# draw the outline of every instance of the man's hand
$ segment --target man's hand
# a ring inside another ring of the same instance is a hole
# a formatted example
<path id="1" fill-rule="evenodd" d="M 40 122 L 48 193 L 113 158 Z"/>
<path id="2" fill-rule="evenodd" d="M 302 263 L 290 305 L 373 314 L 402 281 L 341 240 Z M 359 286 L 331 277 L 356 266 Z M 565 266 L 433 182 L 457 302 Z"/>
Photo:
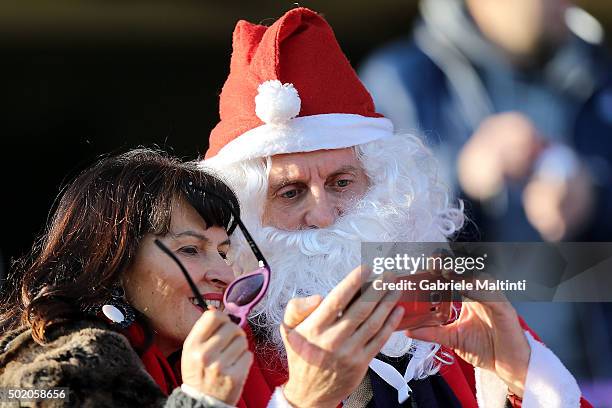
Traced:
<path id="1" fill-rule="evenodd" d="M 399 298 L 399 291 L 376 291 L 371 286 L 357 299 L 349 305 L 362 286 L 362 268 L 358 267 L 354 270 L 323 299 L 316 297 L 292 300 L 287 307 L 281 332 L 287 352 L 289 371 L 289 379 L 283 390 L 286 399 L 295 407 L 335 407 L 357 387 L 367 372 L 369 362 L 375 357 L 398 325 L 403 315 L 403 308 L 395 306 Z M 392 277 L 385 277 L 385 281 L 391 281 Z"/>
<path id="2" fill-rule="evenodd" d="M 528 368 L 531 350 L 520 324 L 515 310 L 502 293 L 496 292 L 471 291 L 463 294 L 470 299 L 463 302 L 460 317 L 453 323 L 443 326 L 422 328 L 406 331 L 406 335 L 413 338 L 436 343 L 452 348 L 458 356 L 474 366 L 493 371 L 507 384 L 510 391 L 517 396 L 522 397 Z"/>

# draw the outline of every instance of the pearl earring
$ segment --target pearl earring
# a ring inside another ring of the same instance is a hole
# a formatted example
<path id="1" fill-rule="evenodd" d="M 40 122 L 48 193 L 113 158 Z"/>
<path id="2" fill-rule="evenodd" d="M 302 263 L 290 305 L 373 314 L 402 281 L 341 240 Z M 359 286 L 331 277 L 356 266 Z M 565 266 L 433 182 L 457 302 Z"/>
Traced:
<path id="1" fill-rule="evenodd" d="M 134 309 L 129 305 L 125 299 L 125 293 L 123 289 L 120 285 L 116 285 L 111 292 L 111 298 L 103 303 L 97 312 L 100 312 L 109 320 L 114 324 L 122 328 L 127 328 L 134 322 L 135 318 Z"/>

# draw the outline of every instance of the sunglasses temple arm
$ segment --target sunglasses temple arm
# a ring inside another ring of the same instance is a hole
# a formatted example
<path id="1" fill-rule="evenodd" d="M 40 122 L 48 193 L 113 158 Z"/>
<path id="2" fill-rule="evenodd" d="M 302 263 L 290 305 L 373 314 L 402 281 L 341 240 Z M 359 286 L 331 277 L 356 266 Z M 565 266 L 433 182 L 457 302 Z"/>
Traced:
<path id="1" fill-rule="evenodd" d="M 199 305 L 205 309 L 207 307 L 205 302 L 202 298 L 196 286 L 192 280 L 188 272 L 177 257 L 159 240 L 157 238 L 154 242 L 159 248 L 171 258 L 172 258 L 179 267 L 184 275 Z"/>
<path id="2" fill-rule="evenodd" d="M 236 221 L 245 238 L 255 254 L 259 261 L 268 269 L 270 269 L 268 263 L 252 237 L 236 212 L 232 206 L 228 204 L 227 207 Z M 192 186 L 192 188 L 197 189 L 218 199 L 224 201 L 222 197 L 209 190 L 199 188 Z"/>
<path id="3" fill-rule="evenodd" d="M 240 229 L 248 243 L 258 259 L 258 261 L 262 262 L 264 267 L 269 268 L 268 264 L 262 253 L 258 247 L 243 223 L 242 222 L 239 217 L 236 216 L 233 210 L 231 210 L 233 214 Z"/>

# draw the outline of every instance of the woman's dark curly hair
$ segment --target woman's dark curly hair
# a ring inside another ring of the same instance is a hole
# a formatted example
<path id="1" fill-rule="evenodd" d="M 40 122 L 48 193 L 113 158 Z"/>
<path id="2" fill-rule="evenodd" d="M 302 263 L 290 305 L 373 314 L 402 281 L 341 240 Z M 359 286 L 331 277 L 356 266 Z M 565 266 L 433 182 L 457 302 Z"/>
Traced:
<path id="1" fill-rule="evenodd" d="M 46 331 L 52 326 L 83 318 L 83 310 L 109 298 L 112 288 L 119 280 L 121 274 L 132 262 L 142 237 L 148 233 L 163 235 L 169 231 L 172 204 L 175 199 L 184 199 L 196 209 L 206 223 L 206 228 L 217 226 L 225 228 L 230 235 L 236 225 L 229 207 L 239 214 L 238 200 L 232 190 L 216 177 L 200 170 L 195 162 L 184 163 L 161 152 L 148 149 L 136 149 L 117 156 L 105 158 L 83 172 L 67 187 L 44 234 L 35 244 L 30 254 L 15 263 L 7 281 L 0 306 L 0 331 L 12 329 L 22 325 L 30 325 L 35 340 L 43 344 Z M 201 194 L 190 188 L 189 184 L 213 192 L 224 200 L 209 195 L 204 199 Z"/>

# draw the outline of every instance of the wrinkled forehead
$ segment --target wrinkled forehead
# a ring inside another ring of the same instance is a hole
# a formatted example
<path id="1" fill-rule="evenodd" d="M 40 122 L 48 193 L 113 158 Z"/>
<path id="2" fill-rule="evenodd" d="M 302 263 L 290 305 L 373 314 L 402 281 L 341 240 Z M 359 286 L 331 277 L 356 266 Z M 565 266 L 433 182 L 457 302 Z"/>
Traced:
<path id="1" fill-rule="evenodd" d="M 324 179 L 332 175 L 343 172 L 350 172 L 363 171 L 362 165 L 356 156 L 354 148 L 348 148 L 329 150 L 319 150 L 311 152 L 275 155 L 270 158 L 270 164 L 268 181 L 272 182 L 281 179 L 299 179 L 317 177 Z"/>

